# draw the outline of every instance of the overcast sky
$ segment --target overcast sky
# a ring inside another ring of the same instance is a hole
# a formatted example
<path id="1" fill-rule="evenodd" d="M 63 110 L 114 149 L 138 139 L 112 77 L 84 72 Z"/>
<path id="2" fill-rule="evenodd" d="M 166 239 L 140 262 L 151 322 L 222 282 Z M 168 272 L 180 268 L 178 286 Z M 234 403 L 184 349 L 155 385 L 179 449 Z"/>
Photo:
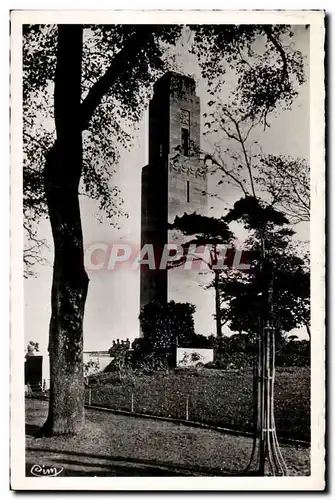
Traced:
<path id="1" fill-rule="evenodd" d="M 126 267 L 117 270 L 89 271 L 90 281 L 84 323 L 84 350 L 108 349 L 114 339 L 136 338 L 139 333 L 138 315 L 139 311 L 139 272 Z M 109 245 L 120 242 L 130 243 L 136 248 L 140 247 L 141 179 L 141 170 L 148 160 L 148 116 L 146 111 L 139 125 L 131 150 L 122 152 L 118 172 L 115 176 L 115 181 L 121 189 L 125 210 L 129 215 L 128 219 L 124 218 L 119 220 L 120 229 L 115 229 L 107 223 L 99 223 L 96 218 L 96 203 L 86 198 L 81 198 L 81 204 L 84 244 L 86 248 L 93 243 L 101 242 Z M 279 112 L 276 118 L 271 119 L 271 127 L 265 131 L 259 130 L 257 139 L 265 153 L 280 154 L 287 154 L 293 157 L 309 158 L 309 77 L 306 82 L 299 90 L 299 94 L 290 111 Z M 49 258 L 50 264 L 36 267 L 38 277 L 25 280 L 25 333 L 26 343 L 30 340 L 39 342 L 43 351 L 47 348 L 49 322 L 52 273 L 51 252 Z M 214 312 L 214 298 L 211 292 L 202 288 L 194 281 L 186 284 L 174 300 L 189 301 L 196 305 L 195 323 L 197 333 L 208 334 L 215 333 Z M 197 93 L 200 97 L 202 113 L 206 112 L 206 103 L 209 99 L 206 90 L 205 83 L 201 78 L 194 59 L 187 51 L 187 39 L 174 50 L 177 69 L 182 73 L 195 75 L 197 83 Z M 223 186 L 220 195 L 224 202 L 208 203 L 215 206 L 208 215 L 219 216 L 241 196 L 240 192 L 228 186 Z M 294 44 L 306 56 L 305 69 L 308 77 L 309 32 L 303 25 L 295 28 Z M 51 233 L 48 221 L 43 221 L 40 225 L 40 234 L 52 245 Z M 301 225 L 297 228 L 299 237 L 308 241 L 309 229 L 307 225 Z M 209 179 L 209 191 L 215 187 L 210 185 L 216 181 Z"/>

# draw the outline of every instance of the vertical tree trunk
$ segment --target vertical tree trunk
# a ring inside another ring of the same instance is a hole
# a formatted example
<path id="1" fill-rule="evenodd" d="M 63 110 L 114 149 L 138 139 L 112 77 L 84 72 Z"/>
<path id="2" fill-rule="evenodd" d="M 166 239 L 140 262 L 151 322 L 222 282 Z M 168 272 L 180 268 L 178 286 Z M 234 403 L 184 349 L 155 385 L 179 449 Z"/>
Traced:
<path id="1" fill-rule="evenodd" d="M 218 339 L 222 338 L 222 334 L 221 315 L 220 292 L 219 289 L 219 280 L 220 274 L 218 270 L 213 270 L 215 275 L 214 279 L 215 297 L 215 305 L 216 327 L 216 334 Z"/>
<path id="2" fill-rule="evenodd" d="M 310 326 L 308 322 L 305 322 L 305 324 L 306 330 L 309 338 L 309 342 L 311 339 L 311 333 Z"/>
<path id="3" fill-rule="evenodd" d="M 84 421 L 83 337 L 83 324 L 84 310 L 88 287 L 88 277 L 84 268 L 82 230 L 78 194 L 79 183 L 82 170 L 82 135 L 80 123 L 81 78 L 82 43 L 83 29 L 81 25 L 58 25 L 58 42 L 54 97 L 56 131 L 57 135 L 56 142 L 47 156 L 44 173 L 45 190 L 54 243 L 54 259 L 51 301 L 52 308 L 49 332 L 50 388 L 49 415 L 41 431 L 44 435 L 75 434 L 82 428 Z"/>

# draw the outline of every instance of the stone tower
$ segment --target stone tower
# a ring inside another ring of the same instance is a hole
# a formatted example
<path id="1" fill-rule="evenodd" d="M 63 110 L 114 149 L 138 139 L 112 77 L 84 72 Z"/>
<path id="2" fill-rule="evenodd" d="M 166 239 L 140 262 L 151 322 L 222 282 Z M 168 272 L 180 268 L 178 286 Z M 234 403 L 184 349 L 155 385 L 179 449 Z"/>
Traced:
<path id="1" fill-rule="evenodd" d="M 191 273 L 185 277 L 185 273 L 177 273 L 178 269 L 170 270 L 158 269 L 162 249 L 166 243 L 176 243 L 176 236 L 168 228 L 168 223 L 172 223 L 176 215 L 195 212 L 205 215 L 207 206 L 207 179 L 206 170 L 199 160 L 200 140 L 200 101 L 196 94 L 195 81 L 191 78 L 177 73 L 169 72 L 155 83 L 154 94 L 149 106 L 149 164 L 142 169 L 141 244 L 142 249 L 145 244 L 154 244 L 157 270 L 150 270 L 147 265 L 141 265 L 140 306 L 154 300 L 163 302 L 171 299 L 171 293 L 174 288 L 183 285 L 182 281 L 188 278 L 192 279 Z"/>

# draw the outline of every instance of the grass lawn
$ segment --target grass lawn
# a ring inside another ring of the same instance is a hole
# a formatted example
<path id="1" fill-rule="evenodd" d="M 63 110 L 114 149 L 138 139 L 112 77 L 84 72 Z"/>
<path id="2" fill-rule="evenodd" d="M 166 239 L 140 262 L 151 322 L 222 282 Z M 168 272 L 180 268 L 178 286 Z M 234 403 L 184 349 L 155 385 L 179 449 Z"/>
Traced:
<path id="1" fill-rule="evenodd" d="M 86 422 L 84 430 L 80 435 L 72 437 L 34 438 L 34 433 L 43 423 L 47 414 L 47 401 L 26 399 L 26 470 L 28 476 L 34 464 L 63 467 L 61 475 L 72 476 L 215 476 L 241 473 L 248 463 L 252 445 L 251 439 L 222 434 L 215 431 L 188 427 L 171 423 L 123 416 L 91 409 L 86 410 Z M 309 449 L 291 446 L 282 446 L 282 451 L 289 469 L 290 475 L 309 475 Z"/>
<path id="2" fill-rule="evenodd" d="M 186 398 L 188 397 L 189 420 L 191 420 L 238 430 L 253 431 L 252 371 L 248 370 L 238 373 L 209 369 L 205 369 L 198 373 L 187 371 L 167 374 L 163 373 L 129 378 L 119 381 L 115 374 L 106 374 L 104 379 L 97 385 L 92 387 L 91 396 L 92 404 L 129 411 L 131 407 L 131 396 L 133 393 L 133 408 L 134 412 L 184 419 L 186 414 Z M 277 432 L 280 437 L 300 439 L 308 441 L 310 437 L 310 369 L 297 367 L 296 368 L 278 369 L 276 375 L 275 413 Z"/>

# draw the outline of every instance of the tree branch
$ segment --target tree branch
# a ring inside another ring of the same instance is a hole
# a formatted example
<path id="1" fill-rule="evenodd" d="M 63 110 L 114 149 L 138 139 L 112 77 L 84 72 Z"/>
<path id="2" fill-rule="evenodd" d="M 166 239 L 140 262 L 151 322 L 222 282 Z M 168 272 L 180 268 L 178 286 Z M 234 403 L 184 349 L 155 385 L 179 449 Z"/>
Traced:
<path id="1" fill-rule="evenodd" d="M 279 53 L 283 63 L 282 71 L 283 73 L 283 79 L 285 79 L 289 77 L 288 73 L 288 69 L 286 55 L 284 50 L 280 42 L 279 41 L 273 34 L 271 27 L 268 26 L 264 26 L 264 31 L 269 41 L 272 43 Z"/>
<path id="2" fill-rule="evenodd" d="M 86 97 L 81 105 L 81 115 L 82 131 L 87 128 L 95 110 L 105 95 L 112 86 L 119 78 L 122 71 L 133 63 L 136 58 L 143 47 L 148 44 L 153 33 L 153 27 L 146 25 L 142 25 L 137 28 L 135 34 L 130 37 L 125 43 L 123 47 L 114 57 L 109 67 L 102 77 L 98 79 L 94 85 L 90 89 Z"/>

